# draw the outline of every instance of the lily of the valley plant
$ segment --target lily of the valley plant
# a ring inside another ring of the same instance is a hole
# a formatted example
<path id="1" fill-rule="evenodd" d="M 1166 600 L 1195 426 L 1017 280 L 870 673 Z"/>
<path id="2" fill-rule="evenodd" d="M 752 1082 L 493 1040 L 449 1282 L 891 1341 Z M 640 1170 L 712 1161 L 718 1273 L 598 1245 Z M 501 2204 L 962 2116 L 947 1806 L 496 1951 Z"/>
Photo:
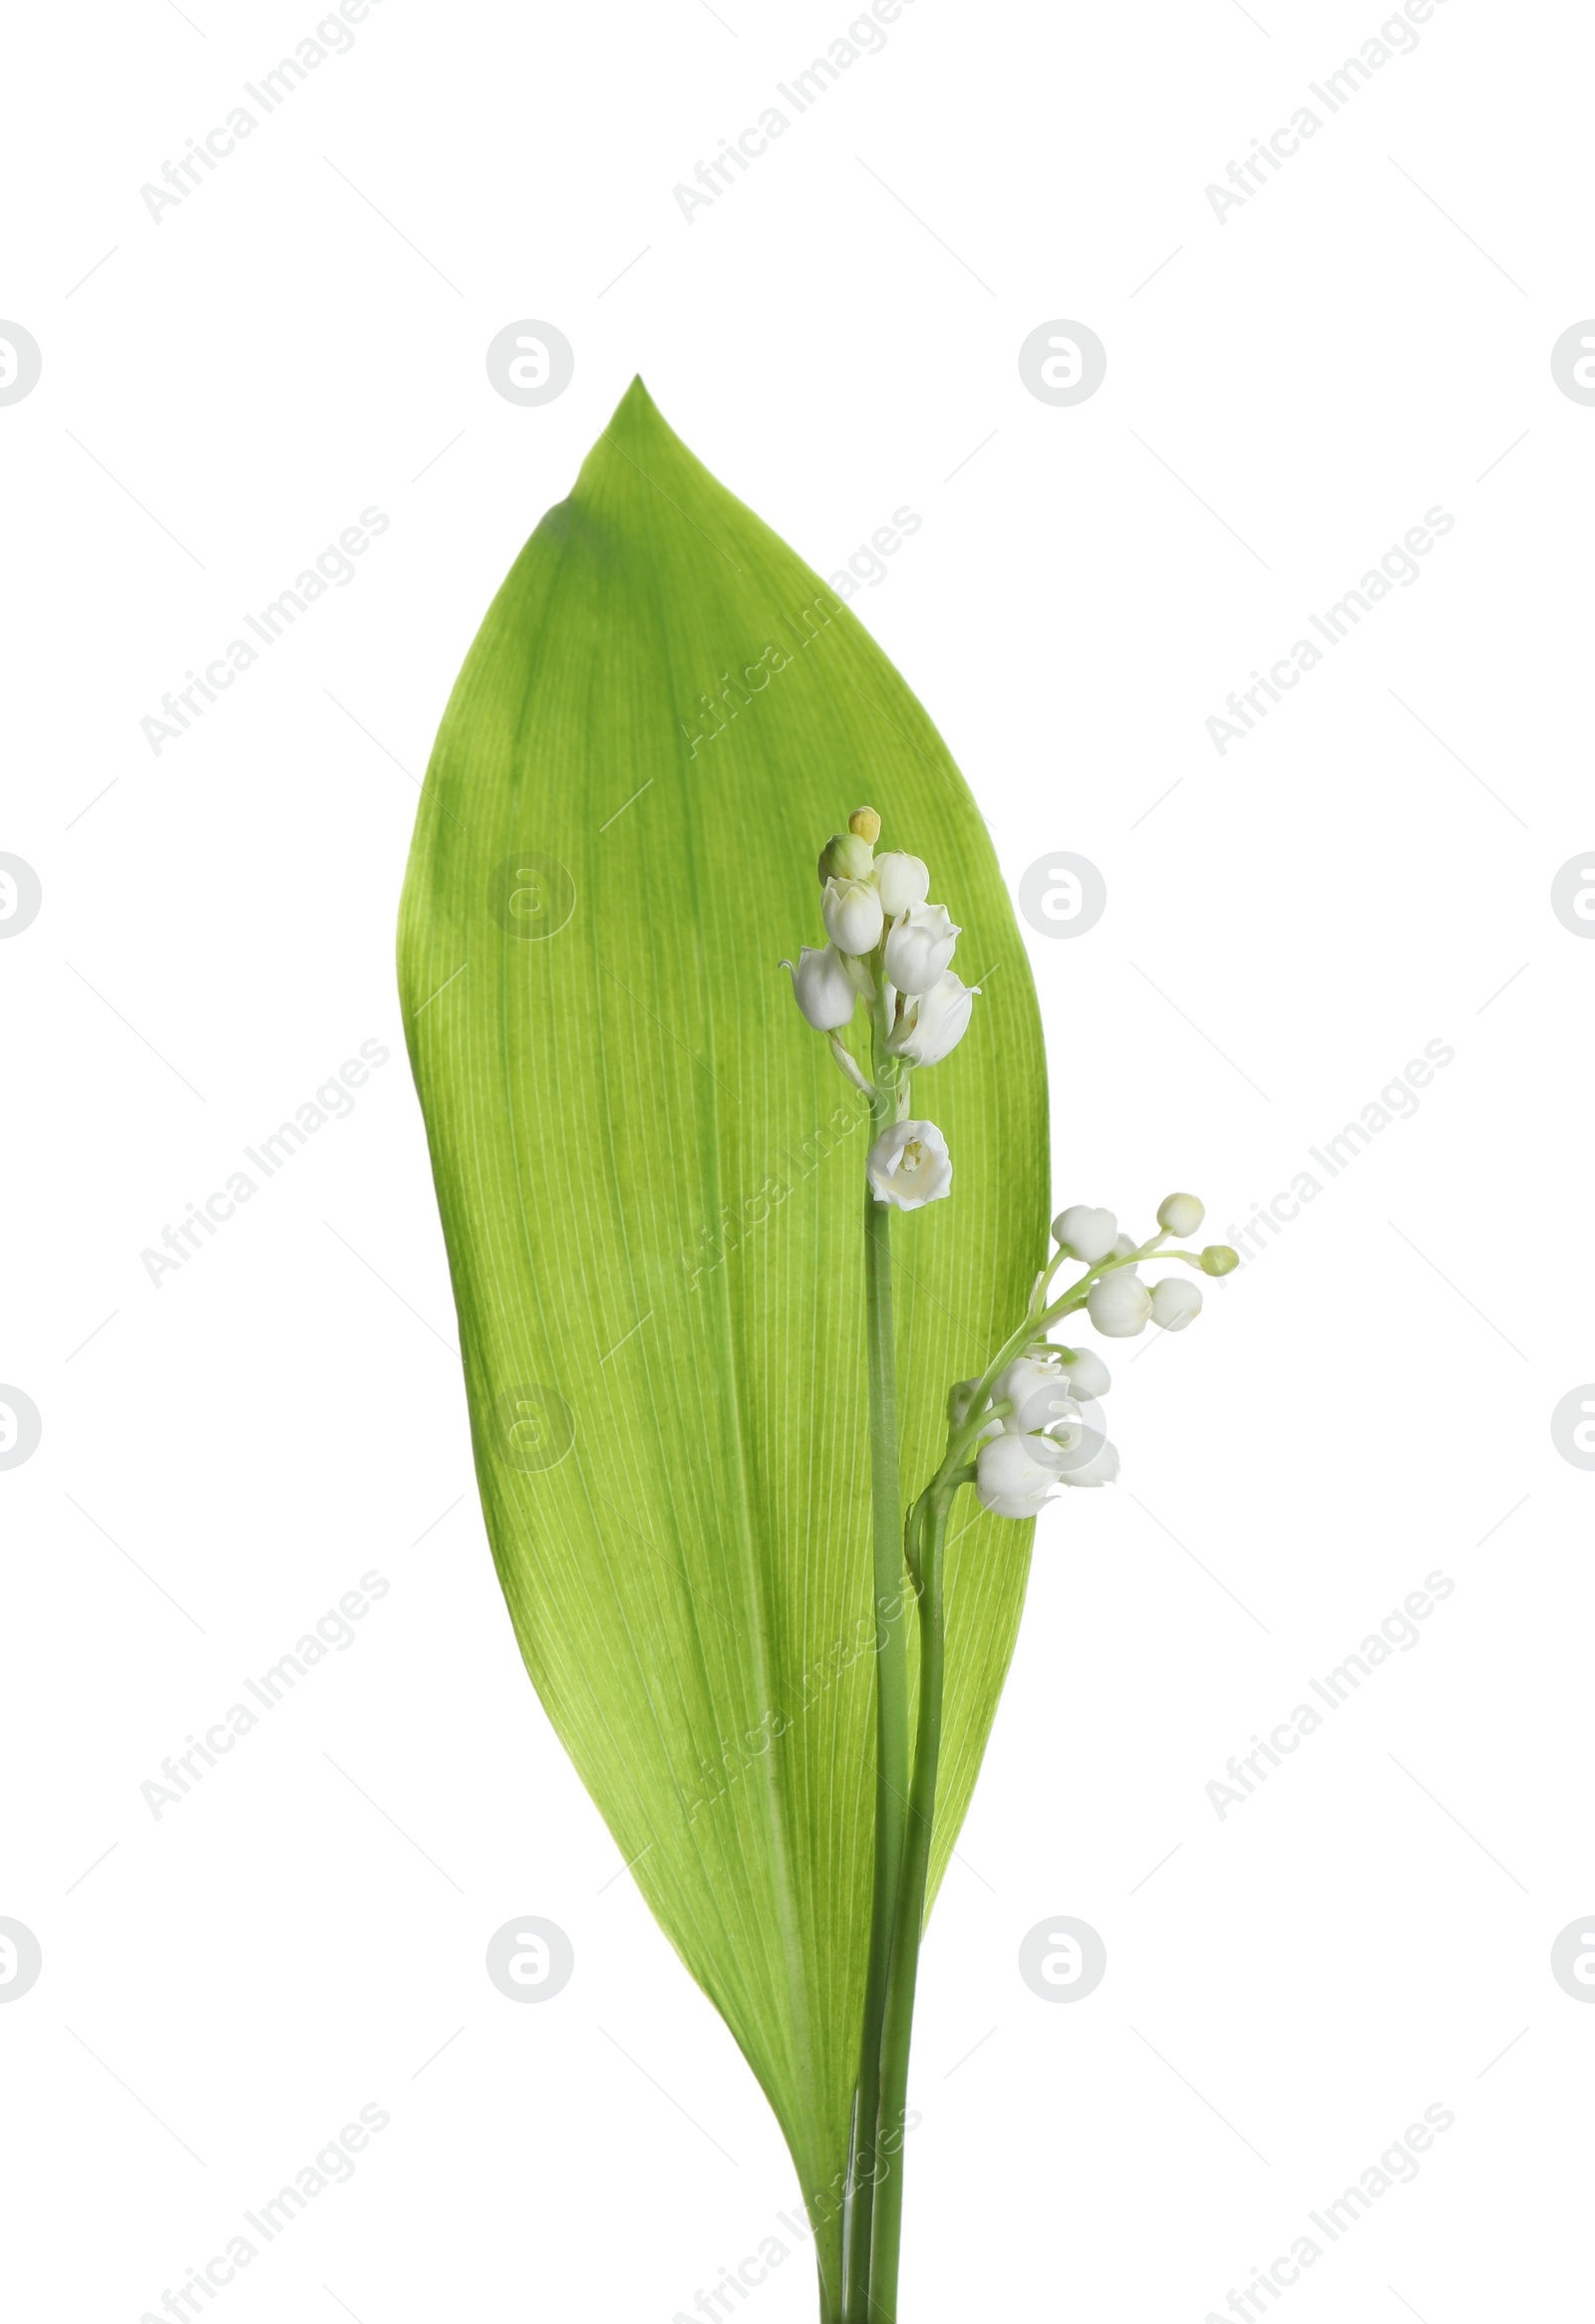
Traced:
<path id="1" fill-rule="evenodd" d="M 910 2031 L 922 1928 L 970 1800 L 1020 1626 L 1036 1511 L 1116 1471 L 1100 1419 L 1108 1371 L 1083 1338 L 1184 1326 L 1200 1307 L 1188 1270 L 1221 1275 L 1232 1254 L 1188 1249 L 1202 1207 L 1172 1195 L 1149 1241 L 1130 1242 L 1108 1212 L 1075 1203 L 1053 1220 L 1045 1044 L 1027 955 L 984 821 L 925 709 L 841 600 L 676 437 L 637 381 L 593 448 L 569 497 L 544 516 L 493 600 L 446 710 L 419 805 L 399 929 L 404 1019 L 448 1251 L 480 1503 L 515 1640 L 541 1702 L 647 1905 L 751 2069 L 782 2128 L 807 2216 L 822 2324 L 896 2324 Z M 593 2199 L 607 2201 L 619 2157 L 689 2200 L 693 2166 L 641 2021 L 620 2054 L 598 2037 L 579 2059 L 616 2129 Z M 602 1928 L 623 1890 L 569 1892 L 543 1832 L 548 1788 L 528 1779 L 503 1843 L 525 1907 L 566 1929 L 592 2018 L 604 2017 Z M 690 2324 L 733 2310 L 705 2256 L 699 2284 L 658 2283 L 642 2303 Z M 865 767 L 892 829 L 864 809 L 824 848 L 816 897 L 811 845 L 843 810 L 839 770 Z M 453 1360 L 418 1388 L 440 1430 L 459 1391 Z M 802 948 L 789 966 L 804 1031 L 781 995 L 771 931 Z M 472 2237 L 514 2232 L 484 2208 Z"/>
<path id="2" fill-rule="evenodd" d="M 1090 1415 L 1112 1382 L 1100 1355 L 1053 1338 L 1075 1316 L 1110 1338 L 1185 1328 L 1202 1309 L 1200 1287 L 1178 1273 L 1145 1285 L 1138 1268 L 1155 1257 L 1219 1278 L 1239 1265 L 1230 1247 L 1164 1248 L 1200 1229 L 1205 1206 L 1189 1193 L 1171 1193 L 1157 1210 L 1157 1233 L 1137 1244 L 1107 1209 L 1072 1203 L 1052 1221 L 1053 1253 L 1037 1276 L 1025 1313 L 979 1374 L 950 1387 L 945 1455 L 903 1515 L 890 1270 L 892 1217 L 952 1197 L 955 1160 L 939 1128 L 914 1110 L 912 1072 L 941 1062 L 969 1029 L 975 997 L 951 966 L 960 932 L 943 904 L 931 903 L 928 865 L 898 848 L 876 853 L 881 817 L 863 806 L 818 856 L 825 944 L 785 962 L 802 1017 L 826 1037 L 838 1068 L 870 1101 L 872 1140 L 864 1161 L 863 1206 L 874 1553 L 876 1760 L 874 1877 L 869 1957 L 843 2226 L 844 2324 L 896 2319 L 909 2052 L 937 1797 L 945 1666 L 944 1550 L 953 1500 L 968 1485 L 988 1512 L 1014 1521 L 1036 1516 L 1060 1488 L 1099 1488 L 1117 1477 L 1119 1456 Z M 906 1624 L 909 1599 L 918 1606 L 918 1711 L 910 1744 Z M 845 1036 L 860 1016 L 867 1028 L 860 1056 Z"/>

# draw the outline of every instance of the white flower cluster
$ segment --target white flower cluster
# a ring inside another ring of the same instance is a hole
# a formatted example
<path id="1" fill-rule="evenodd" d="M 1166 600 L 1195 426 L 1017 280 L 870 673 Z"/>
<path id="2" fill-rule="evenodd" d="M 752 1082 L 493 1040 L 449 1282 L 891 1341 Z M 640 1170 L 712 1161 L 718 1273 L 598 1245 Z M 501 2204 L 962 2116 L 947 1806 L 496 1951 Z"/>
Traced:
<path id="1" fill-rule="evenodd" d="M 950 968 L 960 930 L 942 905 L 928 903 L 930 872 L 922 860 L 901 851 L 873 852 L 881 818 L 867 806 L 852 813 L 847 832 L 833 835 L 818 858 L 822 916 L 828 941 L 822 948 L 802 947 L 798 963 L 781 962 L 791 972 L 797 1004 L 808 1023 L 828 1036 L 837 1063 L 855 1085 L 877 1102 L 888 1082 L 897 1118 L 879 1133 L 865 1161 L 876 1200 L 907 1211 L 950 1194 L 952 1166 L 945 1139 L 933 1123 L 910 1118 L 908 1069 L 936 1065 L 954 1048 L 969 1023 L 974 994 Z M 861 1000 L 870 1018 L 876 1081 L 864 1073 L 841 1037 Z"/>
<path id="2" fill-rule="evenodd" d="M 1108 1368 L 1095 1352 L 1053 1345 L 1046 1335 L 1068 1313 L 1083 1309 L 1098 1332 L 1110 1337 L 1134 1336 L 1150 1321 L 1167 1330 L 1183 1329 L 1202 1308 L 1201 1290 L 1182 1276 L 1166 1276 L 1149 1288 L 1139 1279 L 1138 1264 L 1154 1255 L 1178 1259 L 1212 1278 L 1230 1273 L 1239 1260 L 1227 1246 L 1207 1246 L 1200 1252 L 1158 1251 L 1169 1235 L 1193 1235 L 1205 1214 L 1200 1200 L 1188 1194 L 1173 1194 L 1158 1208 L 1159 1233 L 1139 1247 L 1119 1230 L 1114 1213 L 1086 1205 L 1071 1205 L 1052 1222 L 1056 1251 L 1033 1296 L 1027 1346 L 992 1376 L 960 1383 L 952 1392 L 948 1410 L 955 1438 L 965 1439 L 972 1454 L 977 1495 L 989 1513 L 1016 1519 L 1033 1516 L 1052 1498 L 1054 1486 L 1099 1486 L 1114 1481 L 1119 1469 L 1116 1447 L 1091 1426 L 1081 1400 L 1096 1401 L 1111 1385 Z M 1079 1262 L 1086 1273 L 1055 1299 L 1048 1289 L 1060 1266 Z"/>
<path id="3" fill-rule="evenodd" d="M 955 1485 L 971 1482 L 988 1512 L 1018 1520 L 1037 1514 L 1059 1485 L 1098 1487 L 1117 1477 L 1118 1455 L 1085 1410 L 1110 1389 L 1109 1369 L 1094 1352 L 1055 1344 L 1048 1335 L 1066 1316 L 1082 1310 L 1099 1333 L 1114 1338 L 1137 1335 L 1149 1321 L 1168 1331 L 1183 1329 L 1201 1311 L 1201 1291 L 1182 1275 L 1144 1284 L 1138 1266 L 1155 1253 L 1217 1278 L 1240 1264 L 1228 1246 L 1160 1251 L 1170 1236 L 1189 1237 L 1202 1223 L 1205 1207 L 1191 1194 L 1167 1196 L 1157 1214 L 1158 1232 L 1141 1246 L 1120 1232 L 1114 1212 L 1084 1204 L 1069 1205 L 1052 1223 L 1055 1252 L 1035 1284 L 1026 1317 L 981 1378 L 960 1383 L 949 1398 L 949 1446 L 941 1475 Z M 828 841 L 817 862 L 826 945 L 802 948 L 798 962 L 785 961 L 801 1015 L 828 1039 L 839 1069 L 870 1099 L 877 1132 L 864 1166 L 876 1202 L 911 1211 L 950 1194 L 953 1169 L 945 1139 L 934 1123 L 912 1117 L 908 1070 L 943 1060 L 969 1026 L 974 994 L 950 968 L 960 930 L 929 896 L 930 874 L 923 860 L 898 850 L 875 854 L 881 818 L 866 806 Z M 869 1022 L 871 1079 L 842 1038 L 862 1001 Z M 1061 1294 L 1051 1288 L 1059 1269 L 1072 1262 L 1085 1271 Z"/>
<path id="4" fill-rule="evenodd" d="M 1115 1481 L 1119 1461 L 1114 1445 L 1090 1427 L 1079 1398 L 1098 1399 L 1112 1385 L 1108 1368 L 1093 1351 L 1048 1347 L 1012 1360 L 999 1375 L 980 1412 L 990 1414 L 977 1440 L 976 1483 L 980 1501 L 991 1513 L 1017 1519 L 1034 1515 L 1050 1498 L 1053 1485 L 1096 1486 Z M 971 1409 L 979 1383 L 971 1380 L 954 1389 L 949 1412 L 956 1425 L 976 1418 Z"/>

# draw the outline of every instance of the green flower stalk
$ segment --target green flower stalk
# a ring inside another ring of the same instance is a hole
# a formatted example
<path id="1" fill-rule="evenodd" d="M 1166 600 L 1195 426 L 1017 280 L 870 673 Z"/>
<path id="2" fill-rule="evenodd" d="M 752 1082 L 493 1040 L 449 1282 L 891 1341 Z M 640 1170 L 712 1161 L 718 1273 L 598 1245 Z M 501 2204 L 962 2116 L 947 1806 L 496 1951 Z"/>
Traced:
<path id="1" fill-rule="evenodd" d="M 1180 1275 L 1144 1285 L 1137 1270 L 1154 1255 L 1219 1278 L 1239 1264 L 1227 1246 L 1163 1250 L 1170 1235 L 1194 1235 L 1205 1213 L 1197 1197 L 1174 1193 L 1159 1208 L 1157 1234 L 1137 1245 L 1107 1210 L 1075 1203 L 1053 1220 L 1054 1253 L 1037 1276 L 1024 1316 L 981 1373 L 951 1389 L 943 1461 L 903 1517 L 891 1295 L 891 1212 L 919 1210 L 952 1194 L 953 1159 L 940 1129 L 912 1113 L 910 1071 L 942 1060 L 967 1030 L 976 994 L 950 969 L 959 930 L 929 896 L 930 874 L 921 859 L 898 851 L 875 855 L 880 816 L 861 807 L 818 858 L 827 943 L 786 963 L 802 1017 L 825 1035 L 840 1071 L 870 1099 L 872 1140 L 864 1165 L 866 1323 L 872 1482 L 876 1772 L 872 1919 L 843 2220 L 841 2324 L 897 2324 L 909 2058 L 935 1820 L 945 1680 L 944 1554 L 953 1500 L 970 1485 L 987 1513 L 1018 1521 L 1037 1515 L 1060 1486 L 1098 1488 L 1116 1478 L 1119 1457 L 1100 1427 L 1098 1401 L 1112 1381 L 1096 1352 L 1053 1342 L 1053 1330 L 1081 1312 L 1104 1337 L 1132 1336 L 1150 1323 L 1181 1330 L 1202 1308 L 1200 1288 Z M 911 1752 L 908 1733 L 907 1605 L 913 1600 L 919 1631 L 918 1713 Z M 844 1038 L 861 1006 L 868 1024 L 868 1071 Z M 1055 1281 L 1072 1264 L 1083 1271 L 1061 1292 Z"/>

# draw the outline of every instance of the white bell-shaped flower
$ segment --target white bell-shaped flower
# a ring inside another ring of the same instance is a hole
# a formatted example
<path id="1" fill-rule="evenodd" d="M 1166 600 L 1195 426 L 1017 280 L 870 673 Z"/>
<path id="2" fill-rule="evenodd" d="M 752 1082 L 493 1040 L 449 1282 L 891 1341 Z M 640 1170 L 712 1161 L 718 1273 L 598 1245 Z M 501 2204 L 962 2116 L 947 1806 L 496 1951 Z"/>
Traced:
<path id="1" fill-rule="evenodd" d="M 960 929 L 951 922 L 944 906 L 916 903 L 894 922 L 887 934 L 885 948 L 885 972 L 890 983 L 908 995 L 925 995 L 935 986 L 950 966 Z"/>
<path id="2" fill-rule="evenodd" d="M 828 938 L 841 954 L 856 955 L 870 952 L 879 943 L 884 922 L 879 896 L 869 881 L 832 877 L 826 881 L 822 899 L 822 914 Z"/>
<path id="3" fill-rule="evenodd" d="M 1058 1360 L 1066 1376 L 1070 1391 L 1078 1398 L 1097 1399 L 1109 1392 L 1112 1383 L 1109 1368 L 1097 1352 L 1091 1349 L 1065 1350 L 1059 1352 Z"/>
<path id="4" fill-rule="evenodd" d="M 889 1036 L 888 1047 L 912 1066 L 931 1066 L 941 1061 L 956 1045 L 970 1021 L 973 994 L 955 973 L 948 970 L 928 992 L 908 998 L 900 1019 Z"/>
<path id="5" fill-rule="evenodd" d="M 797 1005 L 810 1026 L 826 1032 L 849 1024 L 856 1005 L 857 995 L 841 956 L 832 944 L 822 948 L 801 947 L 798 962 L 783 961 L 780 965 L 791 972 Z"/>
<path id="6" fill-rule="evenodd" d="M 1006 1432 L 982 1445 L 977 1460 L 976 1491 L 983 1506 L 993 1514 L 1018 1519 L 1035 1515 L 1045 1504 L 1059 1476 L 1064 1454 L 1044 1436 L 1025 1436 Z"/>
<path id="7" fill-rule="evenodd" d="M 1115 1214 L 1109 1210 L 1076 1203 L 1065 1209 L 1054 1219 L 1052 1228 L 1053 1238 L 1073 1256 L 1089 1266 L 1095 1265 L 1113 1251 L 1117 1233 L 1117 1223 Z"/>
<path id="8" fill-rule="evenodd" d="M 1086 1413 L 1077 1402 L 1066 1396 L 1056 1400 L 1052 1409 L 1053 1415 L 1043 1433 L 1067 1454 L 1078 1456 L 1085 1447 L 1085 1457 L 1089 1457 L 1098 1440 L 1095 1432 L 1091 1431 Z"/>
<path id="9" fill-rule="evenodd" d="M 1152 1321 L 1166 1330 L 1183 1329 L 1201 1310 L 1203 1303 L 1201 1291 L 1195 1283 L 1184 1277 L 1169 1277 L 1161 1280 L 1152 1287 L 1150 1295 L 1150 1313 Z"/>
<path id="10" fill-rule="evenodd" d="M 1119 1461 L 1116 1447 L 1105 1439 L 1090 1460 L 1076 1466 L 1065 1466 L 1060 1472 L 1058 1482 L 1069 1487 L 1094 1487 L 1114 1482 L 1118 1475 Z"/>
<path id="11" fill-rule="evenodd" d="M 1131 1269 L 1122 1269 L 1103 1277 L 1092 1289 L 1087 1302 L 1087 1310 L 1094 1327 L 1106 1336 L 1133 1336 L 1143 1329 L 1151 1313 L 1151 1298 L 1145 1286 Z"/>
<path id="12" fill-rule="evenodd" d="M 873 866 L 875 881 L 885 915 L 889 919 L 895 919 L 915 905 L 924 903 L 928 895 L 930 876 L 928 868 L 921 859 L 901 851 L 892 850 L 876 855 Z"/>
<path id="13" fill-rule="evenodd" d="M 890 1125 L 875 1141 L 866 1158 L 866 1174 L 877 1201 L 905 1210 L 914 1210 L 951 1193 L 952 1164 L 944 1136 L 931 1122 L 909 1120 Z"/>
<path id="14" fill-rule="evenodd" d="M 1070 1384 L 1060 1367 L 1021 1356 L 1007 1366 L 996 1382 L 995 1400 L 1010 1402 L 1014 1408 L 1003 1424 L 1011 1431 L 1022 1433 L 1045 1430 L 1076 1412 Z"/>

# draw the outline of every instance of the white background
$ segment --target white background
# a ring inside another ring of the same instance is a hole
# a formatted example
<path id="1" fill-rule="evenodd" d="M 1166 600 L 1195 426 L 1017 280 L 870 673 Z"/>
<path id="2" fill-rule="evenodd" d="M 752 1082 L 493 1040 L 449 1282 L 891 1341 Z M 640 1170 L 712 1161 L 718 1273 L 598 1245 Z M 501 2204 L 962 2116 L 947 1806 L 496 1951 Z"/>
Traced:
<path id="1" fill-rule="evenodd" d="M 135 2324 L 369 2102 L 392 2116 L 365 2156 L 213 2303 L 228 2319 L 670 2318 L 774 2232 L 797 2188 L 753 2080 L 649 1919 L 525 1683 L 476 1511 L 448 1279 L 393 990 L 392 929 L 419 777 L 452 680 L 501 574 L 638 370 L 685 440 L 825 574 L 906 503 L 924 519 L 856 608 L 928 705 L 987 812 L 1010 880 L 1059 847 L 1102 868 L 1110 906 L 1089 936 L 1032 943 L 1053 1061 L 1058 1198 L 1112 1203 L 1138 1226 L 1171 1185 L 1201 1191 L 1220 1235 L 1308 1168 L 1325 1189 L 1179 1339 L 1120 1346 L 1112 1405 L 1123 1483 L 1052 1510 L 989 1763 L 927 1946 L 916 2054 L 903 2316 L 1202 2319 L 1437 2102 L 1455 2125 L 1278 2304 L 1300 2322 L 1583 2313 L 1594 2019 L 1551 1980 L 1551 1939 L 1590 1906 L 1591 1476 L 1557 1456 L 1550 1410 L 1589 1376 L 1589 945 L 1551 914 L 1552 874 L 1589 843 L 1590 463 L 1595 417 L 1552 381 L 1551 344 L 1595 308 L 1588 258 L 1590 20 L 1576 8 L 1451 0 L 1333 117 L 1306 92 L 1379 30 L 1378 6 L 1155 0 L 1132 10 L 906 6 L 887 37 L 690 223 L 671 191 L 846 28 L 846 8 L 675 0 L 580 11 L 379 0 L 355 37 L 158 223 L 139 192 L 314 27 L 313 7 L 126 0 L 13 19 L 2 311 L 42 346 L 41 384 L 0 414 L 8 690 L 1 844 L 40 874 L 43 911 L 1 951 L 11 1128 L 0 1369 L 43 1413 L 41 1448 L 3 1476 L 7 1825 L 0 1902 L 44 1947 L 37 1986 L 1 2012 L 11 2313 Z M 369 1570 L 392 1584 L 356 1636 L 159 1822 L 139 1789 Z M 368 1038 L 392 1051 L 358 1100 L 158 1290 L 139 1256 Z M 139 725 L 369 505 L 392 520 L 339 587 L 159 757 Z M 1454 528 L 1254 732 L 1219 755 L 1203 724 L 1436 505 Z M 1203 1789 L 1436 1569 L 1454 1593 L 1282 1769 L 1221 1821 Z M 482 1973 L 487 1935 L 527 1911 L 570 1932 L 577 1974 L 546 2006 L 512 2007 Z M 1043 2004 L 1016 1973 L 1023 1933 L 1062 1912 L 1103 1932 L 1108 1978 L 1077 2006 Z M 569 390 L 531 411 L 491 391 L 485 345 L 519 317 L 556 323 L 577 353 Z M 1084 320 L 1108 347 L 1106 385 L 1070 410 L 1027 393 L 1017 350 L 1048 319 Z M 1307 1158 L 1434 1040 L 1455 1058 L 1333 1184 Z M 1324 128 L 1221 222 L 1203 189 L 1306 103 Z M 748 2298 L 762 2324 L 812 2313 L 806 2254 Z"/>

